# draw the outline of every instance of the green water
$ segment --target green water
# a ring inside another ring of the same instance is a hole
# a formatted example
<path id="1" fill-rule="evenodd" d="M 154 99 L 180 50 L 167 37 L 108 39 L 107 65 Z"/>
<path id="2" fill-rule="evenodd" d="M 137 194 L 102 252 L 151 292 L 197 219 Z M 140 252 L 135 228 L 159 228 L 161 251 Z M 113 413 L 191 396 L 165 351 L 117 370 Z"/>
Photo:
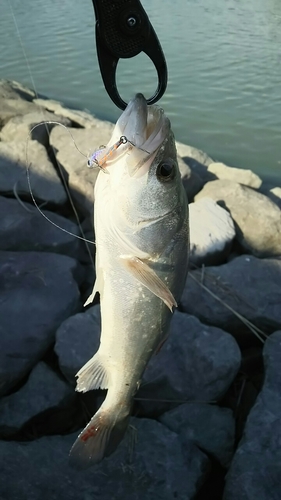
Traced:
<path id="1" fill-rule="evenodd" d="M 169 72 L 169 81 L 166 93 L 160 102 L 171 119 L 176 138 L 180 141 L 199 147 L 215 159 L 237 167 L 249 168 L 281 185 L 281 150 L 280 143 L 281 119 L 281 0 L 143 0 L 143 4 L 160 39 L 166 56 Z M 62 101 L 71 106 L 89 110 L 99 117 L 115 121 L 120 112 L 111 101 L 105 92 L 99 72 L 95 49 L 94 23 L 95 19 L 91 0 L 23 0 L 0 0 L 0 44 L 1 50 L 0 77 L 17 80 L 31 87 L 34 79 L 37 92 Z M 156 85 L 155 71 L 147 57 L 141 55 L 134 59 L 121 61 L 118 70 L 118 87 L 123 98 L 127 100 L 136 92 L 142 92 L 148 97 L 154 92 Z M 23 55 L 22 44 L 26 52 L 28 63 Z"/>

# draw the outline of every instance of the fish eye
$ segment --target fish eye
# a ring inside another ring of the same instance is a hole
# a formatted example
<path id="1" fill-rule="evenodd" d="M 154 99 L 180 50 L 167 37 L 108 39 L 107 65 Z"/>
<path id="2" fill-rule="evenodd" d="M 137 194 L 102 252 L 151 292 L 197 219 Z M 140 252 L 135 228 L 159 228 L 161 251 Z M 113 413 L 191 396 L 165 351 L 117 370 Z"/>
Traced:
<path id="1" fill-rule="evenodd" d="M 176 166 L 174 161 L 170 159 L 162 161 L 157 167 L 156 174 L 156 175 L 159 181 L 166 182 L 171 180 L 174 179 L 176 172 Z"/>

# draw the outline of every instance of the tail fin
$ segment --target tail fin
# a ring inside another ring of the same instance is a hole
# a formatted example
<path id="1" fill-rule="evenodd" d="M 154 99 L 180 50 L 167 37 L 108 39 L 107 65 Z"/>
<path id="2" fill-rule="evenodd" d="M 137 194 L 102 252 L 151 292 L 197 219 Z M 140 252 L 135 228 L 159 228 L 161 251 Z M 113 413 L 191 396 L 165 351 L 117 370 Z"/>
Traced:
<path id="1" fill-rule="evenodd" d="M 90 390 L 99 388 L 104 389 L 108 389 L 108 377 L 104 365 L 102 357 L 98 351 L 78 372 L 76 375 L 78 377 L 77 382 L 76 390 L 79 392 L 86 392 Z"/>
<path id="2" fill-rule="evenodd" d="M 113 411 L 108 409 L 106 410 L 101 408 L 92 418 L 91 420 L 76 440 L 70 452 L 70 465 L 80 470 L 85 469 L 101 461 L 105 456 L 109 456 L 115 450 L 125 434 L 129 421 L 129 410 L 125 416 L 123 411 L 121 416 L 116 416 Z"/>

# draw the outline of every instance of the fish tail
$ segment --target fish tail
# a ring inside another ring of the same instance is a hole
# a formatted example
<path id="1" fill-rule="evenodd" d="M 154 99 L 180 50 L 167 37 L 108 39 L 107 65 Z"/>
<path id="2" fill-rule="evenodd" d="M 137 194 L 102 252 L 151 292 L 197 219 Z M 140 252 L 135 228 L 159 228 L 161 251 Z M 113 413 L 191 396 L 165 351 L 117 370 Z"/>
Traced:
<path id="1" fill-rule="evenodd" d="M 117 415 L 111 408 L 105 409 L 101 409 L 94 415 L 89 423 L 78 437 L 71 449 L 69 462 L 72 467 L 81 470 L 89 467 L 100 462 L 105 457 L 113 453 L 122 439 L 125 433 L 129 423 L 130 407 L 124 415 L 124 409 L 121 414 Z"/>
<path id="2" fill-rule="evenodd" d="M 108 377 L 104 362 L 102 357 L 98 351 L 78 372 L 76 375 L 77 379 L 76 391 L 81 392 L 86 392 L 93 389 L 107 389 L 109 384 L 108 383 Z"/>

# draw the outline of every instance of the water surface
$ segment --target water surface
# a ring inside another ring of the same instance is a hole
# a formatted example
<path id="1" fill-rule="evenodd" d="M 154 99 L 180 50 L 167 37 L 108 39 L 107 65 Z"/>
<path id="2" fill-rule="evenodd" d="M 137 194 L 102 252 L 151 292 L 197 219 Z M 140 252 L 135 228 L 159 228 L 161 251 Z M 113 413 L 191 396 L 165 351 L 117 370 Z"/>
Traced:
<path id="1" fill-rule="evenodd" d="M 281 150 L 280 145 L 281 113 L 281 4 L 279 0 L 198 0 L 143 0 L 142 2 L 159 37 L 166 56 L 169 72 L 169 81 L 166 93 L 160 102 L 171 119 L 176 138 L 180 141 L 199 147 L 215 159 L 235 166 L 252 169 L 264 177 L 271 177 L 277 185 L 281 185 Z M 35 84 L 37 92 L 62 101 L 67 105 L 89 110 L 99 117 L 115 121 L 120 112 L 111 101 L 104 90 L 96 57 L 94 28 L 95 18 L 91 0 L 35 0 L 0 0 L 1 13 L 0 24 L 0 43 L 1 49 L 0 77 L 17 80 L 31 87 Z M 143 92 L 147 98 L 154 92 L 156 85 L 156 75 L 152 65 L 144 54 L 133 59 L 121 61 L 118 70 L 118 87 L 123 98 L 127 100 L 136 92 Z M 27 53 L 27 61 L 23 55 L 22 45 Z"/>

